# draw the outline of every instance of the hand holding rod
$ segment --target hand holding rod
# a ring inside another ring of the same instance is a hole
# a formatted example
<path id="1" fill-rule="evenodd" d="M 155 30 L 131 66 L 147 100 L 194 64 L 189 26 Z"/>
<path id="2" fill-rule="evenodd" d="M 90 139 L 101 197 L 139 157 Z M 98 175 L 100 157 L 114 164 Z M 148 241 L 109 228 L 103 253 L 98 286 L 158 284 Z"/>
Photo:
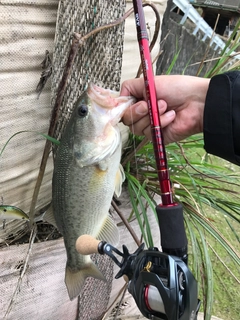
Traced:
<path id="1" fill-rule="evenodd" d="M 187 263 L 187 241 L 183 219 L 183 210 L 182 205 L 173 201 L 173 198 L 165 148 L 164 145 L 159 113 L 158 109 L 156 92 L 151 58 L 150 54 L 148 37 L 142 4 L 142 0 L 133 0 L 138 41 L 143 72 L 147 102 L 149 113 L 152 137 L 156 162 L 157 170 L 161 193 L 162 204 L 157 206 L 156 209 L 159 221 L 161 237 L 161 243 L 163 252 L 180 257 Z"/>

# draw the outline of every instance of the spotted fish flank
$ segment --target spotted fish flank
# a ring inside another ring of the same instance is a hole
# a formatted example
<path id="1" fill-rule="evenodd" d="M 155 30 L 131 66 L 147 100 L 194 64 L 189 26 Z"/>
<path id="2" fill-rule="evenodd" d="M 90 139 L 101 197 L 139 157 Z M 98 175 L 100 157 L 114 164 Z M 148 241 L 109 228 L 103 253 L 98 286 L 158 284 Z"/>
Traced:
<path id="1" fill-rule="evenodd" d="M 75 250 L 75 244 L 78 237 L 83 234 L 89 234 L 96 238 L 103 239 L 113 244 L 118 243 L 118 231 L 108 213 L 114 191 L 118 196 L 121 191 L 121 185 L 124 179 L 124 173 L 120 166 L 121 148 L 121 136 L 117 125 L 121 118 L 123 113 L 135 100 L 131 97 L 120 97 L 118 93 L 110 90 L 101 88 L 91 84 L 78 100 L 60 143 L 54 163 L 53 186 L 53 211 L 57 226 L 63 235 L 67 254 L 65 281 L 70 299 L 74 299 L 80 292 L 85 280 L 89 276 L 104 280 L 103 276 L 89 256 L 82 256 Z"/>

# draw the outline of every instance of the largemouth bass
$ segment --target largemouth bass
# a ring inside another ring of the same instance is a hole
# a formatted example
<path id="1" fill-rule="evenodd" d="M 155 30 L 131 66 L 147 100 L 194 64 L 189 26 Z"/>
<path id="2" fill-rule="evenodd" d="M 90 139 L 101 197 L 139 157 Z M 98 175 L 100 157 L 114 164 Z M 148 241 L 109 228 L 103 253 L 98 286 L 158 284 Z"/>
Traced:
<path id="1" fill-rule="evenodd" d="M 53 184 L 53 210 L 56 223 L 63 236 L 67 254 L 65 281 L 69 296 L 71 300 L 78 296 L 87 277 L 92 277 L 104 280 L 104 277 L 97 267 L 88 256 L 80 255 L 75 248 L 76 240 L 80 235 L 87 234 L 99 239 L 103 239 L 115 246 L 119 238 L 117 228 L 110 217 L 108 213 L 114 192 L 119 196 L 124 175 L 120 165 L 121 149 L 121 135 L 117 125 L 126 109 L 135 102 L 133 97 L 119 97 L 119 93 L 91 84 L 78 100 L 76 104 L 57 151 L 54 163 Z"/>

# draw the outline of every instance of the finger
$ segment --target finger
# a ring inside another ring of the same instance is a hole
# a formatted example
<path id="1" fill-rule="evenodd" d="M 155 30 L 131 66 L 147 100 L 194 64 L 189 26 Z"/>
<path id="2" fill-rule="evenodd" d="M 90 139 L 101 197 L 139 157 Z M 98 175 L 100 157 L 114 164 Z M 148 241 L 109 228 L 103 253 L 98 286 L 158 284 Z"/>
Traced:
<path id="1" fill-rule="evenodd" d="M 174 119 L 175 119 L 176 115 L 175 111 L 171 110 L 163 114 L 160 118 L 161 127 L 162 129 L 166 127 L 171 124 Z M 148 139 L 152 140 L 151 131 L 150 125 L 146 127 L 145 127 L 142 132 Z M 163 136 L 165 132 L 163 130 Z M 139 127 L 138 130 L 140 130 Z M 135 125 L 136 127 L 136 124 Z"/>
<path id="2" fill-rule="evenodd" d="M 150 122 L 147 103 L 144 101 L 139 101 L 139 102 L 133 105 L 129 108 L 127 110 L 124 114 L 122 120 L 124 124 L 132 127 L 132 131 L 135 130 L 135 134 L 142 134 L 142 133 L 149 124 Z M 165 101 L 159 99 L 158 104 L 159 116 L 163 115 L 167 108 L 167 105 Z M 168 115 L 168 111 L 164 116 L 162 122 L 163 120 L 163 124 L 167 123 Z M 171 121 L 171 117 L 170 116 L 169 121 Z"/>
<path id="3" fill-rule="evenodd" d="M 160 117 L 167 109 L 167 103 L 163 100 L 158 100 L 157 105 L 158 103 L 158 109 Z"/>
<path id="4" fill-rule="evenodd" d="M 124 81 L 122 84 L 120 92 L 120 96 L 133 96 L 139 99 L 141 99 L 145 97 L 144 82 L 143 78 L 139 78 L 135 79 L 132 79 Z"/>
<path id="5" fill-rule="evenodd" d="M 167 107 L 167 103 L 163 100 L 159 100 L 158 103 L 158 107 L 159 115 L 161 116 L 160 119 L 161 127 L 165 127 L 167 125 L 172 121 L 173 115 L 170 115 L 170 118 L 168 113 L 163 114 L 166 111 Z M 143 135 L 145 135 L 150 141 L 152 138 L 151 128 L 149 125 L 150 120 L 149 119 L 148 124 L 144 129 L 144 124 L 145 126 L 147 122 L 142 120 L 142 122 L 139 121 L 136 125 L 137 130 L 140 131 L 141 128 L 138 128 L 142 126 L 143 129 L 142 130 Z"/>
<path id="6" fill-rule="evenodd" d="M 140 101 L 135 104 L 129 107 L 125 112 L 122 118 L 122 120 L 124 124 L 129 126 L 137 122 L 143 117 L 147 115 L 148 115 L 148 110 L 147 103 L 144 101 Z"/>
<path id="7" fill-rule="evenodd" d="M 133 134 L 142 136 L 143 134 L 144 136 L 144 130 L 148 127 L 150 127 L 150 123 L 149 116 L 147 113 L 147 115 L 143 117 L 138 121 L 134 123 L 130 126 L 130 128 Z"/>
<path id="8" fill-rule="evenodd" d="M 164 128 L 166 127 L 175 119 L 176 115 L 175 111 L 174 110 L 170 110 L 170 111 L 164 113 L 160 118 L 161 127 Z"/>
<path id="9" fill-rule="evenodd" d="M 152 141 L 152 133 L 150 125 L 144 129 L 142 134 L 140 135 L 145 135 L 148 139 L 148 140 Z"/>

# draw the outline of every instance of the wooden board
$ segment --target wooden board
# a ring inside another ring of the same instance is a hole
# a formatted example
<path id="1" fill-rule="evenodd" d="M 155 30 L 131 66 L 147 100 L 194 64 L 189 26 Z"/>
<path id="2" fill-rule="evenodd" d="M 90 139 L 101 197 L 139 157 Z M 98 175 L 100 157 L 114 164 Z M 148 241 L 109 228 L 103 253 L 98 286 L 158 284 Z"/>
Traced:
<path id="1" fill-rule="evenodd" d="M 19 279 L 21 270 L 27 254 L 29 245 L 12 246 L 0 249 L 0 301 L 1 319 L 15 320 L 17 319 L 32 320 L 45 319 L 43 320 L 62 319 L 76 319 L 78 308 L 78 300 L 70 301 L 67 292 L 64 281 L 65 272 L 66 256 L 65 248 L 62 239 L 58 240 L 33 244 L 32 252 L 28 264 L 26 275 L 23 277 L 21 285 L 16 295 L 15 300 L 11 303 L 12 298 L 16 289 Z M 11 310 L 8 317 L 4 318 L 10 304 L 12 305 Z"/>

